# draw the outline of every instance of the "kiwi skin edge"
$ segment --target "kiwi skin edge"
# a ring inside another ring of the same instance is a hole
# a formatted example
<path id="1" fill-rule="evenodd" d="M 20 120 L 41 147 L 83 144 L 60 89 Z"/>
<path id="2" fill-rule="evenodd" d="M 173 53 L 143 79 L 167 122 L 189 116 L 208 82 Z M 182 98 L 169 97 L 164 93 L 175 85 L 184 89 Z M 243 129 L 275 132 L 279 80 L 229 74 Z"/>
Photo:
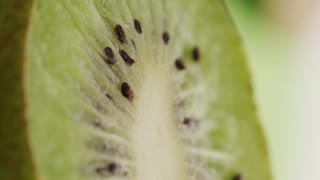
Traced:
<path id="1" fill-rule="evenodd" d="M 32 162 L 30 149 L 28 141 L 27 130 L 28 123 L 24 113 L 26 106 L 23 89 L 24 79 L 23 81 L 24 64 L 26 60 L 25 45 L 29 24 L 29 20 L 33 4 L 36 2 L 32 0 L 26 0 L 22 1 L 18 0 L 1 0 L 0 4 L 0 70 L 1 74 L 0 79 L 2 83 L 0 90 L 1 97 L 0 104 L 0 175 L 0 179 L 6 180 L 13 179 L 17 180 L 21 179 L 28 180 L 35 179 L 33 163 Z"/>

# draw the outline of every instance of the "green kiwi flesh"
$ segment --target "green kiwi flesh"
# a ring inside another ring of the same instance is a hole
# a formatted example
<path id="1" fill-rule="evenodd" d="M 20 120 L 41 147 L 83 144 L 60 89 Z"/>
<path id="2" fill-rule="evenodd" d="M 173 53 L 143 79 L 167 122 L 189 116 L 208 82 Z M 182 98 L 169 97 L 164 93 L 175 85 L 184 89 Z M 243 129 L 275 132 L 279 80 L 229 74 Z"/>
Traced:
<path id="1" fill-rule="evenodd" d="M 77 0 L 63 0 L 49 1 L 40 0 L 34 2 L 24 47 L 18 53 L 24 53 L 27 58 L 15 57 L 18 61 L 25 64 L 25 71 L 20 70 L 23 78 L 17 89 L 23 92 L 23 101 L 26 107 L 19 109 L 20 121 L 29 124 L 22 127 L 19 135 L 22 155 L 25 163 L 17 167 L 19 172 L 23 171 L 24 176 L 14 175 L 15 169 L 7 169 L 0 174 L 0 179 L 89 180 L 89 179 L 158 180 L 271 180 L 271 176 L 263 133 L 258 122 L 250 80 L 240 39 L 222 2 L 218 0 L 95 0 L 91 1 Z M 0 157 L 12 156 L 13 152 L 0 150 Z M 20 163 L 9 161 L 13 164 Z"/>

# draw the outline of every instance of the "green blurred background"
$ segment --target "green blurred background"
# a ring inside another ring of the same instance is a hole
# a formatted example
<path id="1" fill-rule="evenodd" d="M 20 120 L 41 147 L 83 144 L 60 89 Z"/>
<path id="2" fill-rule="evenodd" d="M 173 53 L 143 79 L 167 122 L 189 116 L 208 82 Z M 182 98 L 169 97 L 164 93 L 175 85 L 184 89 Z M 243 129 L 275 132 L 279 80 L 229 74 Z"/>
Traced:
<path id="1" fill-rule="evenodd" d="M 248 58 L 248 64 L 251 71 L 253 83 L 255 90 L 255 96 L 262 125 L 264 127 L 269 148 L 273 170 L 275 180 L 290 180 L 290 174 L 287 162 L 289 145 L 287 140 L 291 138 L 287 127 L 288 121 L 288 111 L 287 106 L 290 101 L 288 95 L 290 80 L 291 65 L 289 61 L 287 55 L 289 40 L 288 34 L 278 25 L 272 17 L 269 17 L 265 11 L 263 2 L 258 0 L 226 0 L 227 5 L 235 22 L 236 26 L 240 33 Z"/>

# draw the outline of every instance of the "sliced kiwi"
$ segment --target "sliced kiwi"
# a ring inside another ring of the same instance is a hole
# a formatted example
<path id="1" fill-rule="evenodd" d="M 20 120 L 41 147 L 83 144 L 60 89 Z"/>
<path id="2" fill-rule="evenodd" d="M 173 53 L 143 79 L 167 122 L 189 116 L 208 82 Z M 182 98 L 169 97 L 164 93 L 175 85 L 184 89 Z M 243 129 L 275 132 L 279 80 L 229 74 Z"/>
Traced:
<path id="1" fill-rule="evenodd" d="M 9 84 L 0 91 L 5 100 L 1 101 L 0 179 L 8 180 L 33 179 L 56 180 L 93 180 L 97 179 L 150 180 L 271 180 L 266 148 L 262 131 L 258 123 L 251 85 L 240 40 L 221 0 L 89 0 L 23 1 L 14 0 L 0 3 L 3 16 L 1 20 L 6 26 L 0 31 L 1 85 Z"/>

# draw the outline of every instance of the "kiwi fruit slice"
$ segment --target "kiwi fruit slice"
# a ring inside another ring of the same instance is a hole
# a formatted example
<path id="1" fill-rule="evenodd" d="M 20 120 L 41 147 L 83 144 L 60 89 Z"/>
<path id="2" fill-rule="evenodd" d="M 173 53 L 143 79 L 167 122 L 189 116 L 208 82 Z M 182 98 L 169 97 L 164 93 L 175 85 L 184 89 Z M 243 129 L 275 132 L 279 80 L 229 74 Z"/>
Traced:
<path id="1" fill-rule="evenodd" d="M 78 0 L 34 1 L 2 0 L 0 4 L 0 21 L 2 25 L 0 32 L 1 83 L 0 138 L 0 180 L 31 180 L 35 179 L 52 180 L 93 180 L 97 179 L 132 180 L 270 180 L 271 176 L 265 142 L 257 117 L 250 80 L 240 39 L 222 1 L 215 0 Z"/>

